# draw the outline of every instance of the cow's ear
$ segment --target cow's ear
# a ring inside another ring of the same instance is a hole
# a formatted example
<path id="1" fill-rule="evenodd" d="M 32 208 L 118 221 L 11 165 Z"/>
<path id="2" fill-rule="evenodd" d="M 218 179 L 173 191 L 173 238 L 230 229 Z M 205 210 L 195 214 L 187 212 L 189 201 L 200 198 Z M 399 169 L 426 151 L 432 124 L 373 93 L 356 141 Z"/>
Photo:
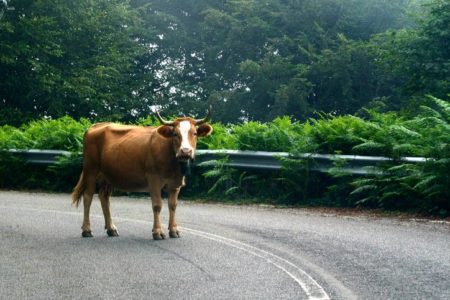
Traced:
<path id="1" fill-rule="evenodd" d="M 173 134 L 174 130 L 172 126 L 166 126 L 162 125 L 164 126 L 159 126 L 157 130 L 158 134 L 159 134 L 164 137 L 168 138 L 173 137 Z"/>
<path id="2" fill-rule="evenodd" d="M 197 129 L 197 133 L 198 137 L 203 137 L 207 136 L 211 134 L 213 130 L 212 126 L 208 124 L 201 124 Z"/>

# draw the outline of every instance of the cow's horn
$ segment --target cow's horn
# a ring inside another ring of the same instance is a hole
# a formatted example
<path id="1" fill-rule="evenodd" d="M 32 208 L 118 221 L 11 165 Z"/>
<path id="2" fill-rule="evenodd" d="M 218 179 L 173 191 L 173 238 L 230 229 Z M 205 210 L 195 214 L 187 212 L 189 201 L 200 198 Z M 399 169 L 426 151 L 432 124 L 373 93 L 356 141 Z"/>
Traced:
<path id="1" fill-rule="evenodd" d="M 197 119 L 196 121 L 196 125 L 200 125 L 206 123 L 210 121 L 211 113 L 212 106 L 210 105 L 208 109 L 208 111 L 206 117 L 202 119 Z"/>
<path id="2" fill-rule="evenodd" d="M 163 119 L 160 115 L 158 110 L 155 110 L 157 117 L 161 124 L 169 126 L 173 126 L 174 122 L 172 121 L 168 121 Z"/>

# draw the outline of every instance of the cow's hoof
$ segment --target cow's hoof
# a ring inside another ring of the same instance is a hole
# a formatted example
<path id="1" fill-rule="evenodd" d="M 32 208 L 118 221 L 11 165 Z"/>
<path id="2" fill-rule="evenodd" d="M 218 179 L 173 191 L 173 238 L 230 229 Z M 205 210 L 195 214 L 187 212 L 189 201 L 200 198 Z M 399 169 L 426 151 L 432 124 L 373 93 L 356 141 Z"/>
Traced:
<path id="1" fill-rule="evenodd" d="M 179 231 L 169 231 L 169 234 L 170 238 L 180 238 L 181 236 Z"/>
<path id="2" fill-rule="evenodd" d="M 156 240 L 161 240 L 165 239 L 165 234 L 163 233 L 153 233 L 153 239 Z"/>
<path id="3" fill-rule="evenodd" d="M 107 232 L 108 236 L 111 237 L 115 237 L 119 236 L 117 229 L 108 229 Z"/>
<path id="4" fill-rule="evenodd" d="M 91 231 L 83 231 L 82 233 L 82 237 L 86 238 L 87 237 L 93 237 L 93 235 Z"/>

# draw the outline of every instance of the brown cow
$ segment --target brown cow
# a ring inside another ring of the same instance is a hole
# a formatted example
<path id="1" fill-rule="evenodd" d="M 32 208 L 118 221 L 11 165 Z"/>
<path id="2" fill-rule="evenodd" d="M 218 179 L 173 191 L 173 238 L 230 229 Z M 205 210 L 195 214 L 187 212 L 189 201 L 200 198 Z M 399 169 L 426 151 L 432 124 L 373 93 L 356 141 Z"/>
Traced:
<path id="1" fill-rule="evenodd" d="M 178 118 L 174 121 L 166 121 L 156 112 L 158 118 L 163 125 L 156 127 L 149 127 L 122 125 L 111 123 L 101 123 L 93 125 L 85 134 L 83 145 L 83 170 L 78 182 L 73 191 L 72 196 L 73 203 L 78 207 L 82 195 L 83 196 L 84 216 L 82 227 L 82 237 L 92 237 L 89 215 L 92 199 L 96 189 L 96 185 L 99 184 L 99 196 L 105 220 L 105 228 L 109 236 L 118 236 L 117 228 L 112 221 L 110 210 L 110 196 L 113 187 L 125 191 L 148 191 L 151 197 L 154 217 L 153 230 L 153 238 L 157 240 L 164 239 L 165 235 L 161 227 L 160 216 L 162 205 L 161 190 L 168 192 L 169 220 L 169 236 L 175 238 L 180 236 L 175 219 L 175 213 L 179 191 L 184 184 L 184 176 L 181 169 L 181 164 L 194 158 L 197 141 L 197 138 L 209 135 L 212 131 L 212 127 L 208 123 L 210 116 L 211 108 L 209 108 L 207 116 L 203 119 L 197 120 L 186 117 Z"/>

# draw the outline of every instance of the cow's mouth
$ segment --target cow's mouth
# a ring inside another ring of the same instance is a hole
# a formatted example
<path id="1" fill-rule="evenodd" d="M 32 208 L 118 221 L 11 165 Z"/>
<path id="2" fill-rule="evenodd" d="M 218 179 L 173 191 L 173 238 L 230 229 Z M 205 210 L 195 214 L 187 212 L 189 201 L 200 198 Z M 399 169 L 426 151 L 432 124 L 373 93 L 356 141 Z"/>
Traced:
<path id="1" fill-rule="evenodd" d="M 177 156 L 178 161 L 181 162 L 188 162 L 189 160 L 193 160 L 194 158 L 188 155 L 181 155 L 181 154 Z"/>

